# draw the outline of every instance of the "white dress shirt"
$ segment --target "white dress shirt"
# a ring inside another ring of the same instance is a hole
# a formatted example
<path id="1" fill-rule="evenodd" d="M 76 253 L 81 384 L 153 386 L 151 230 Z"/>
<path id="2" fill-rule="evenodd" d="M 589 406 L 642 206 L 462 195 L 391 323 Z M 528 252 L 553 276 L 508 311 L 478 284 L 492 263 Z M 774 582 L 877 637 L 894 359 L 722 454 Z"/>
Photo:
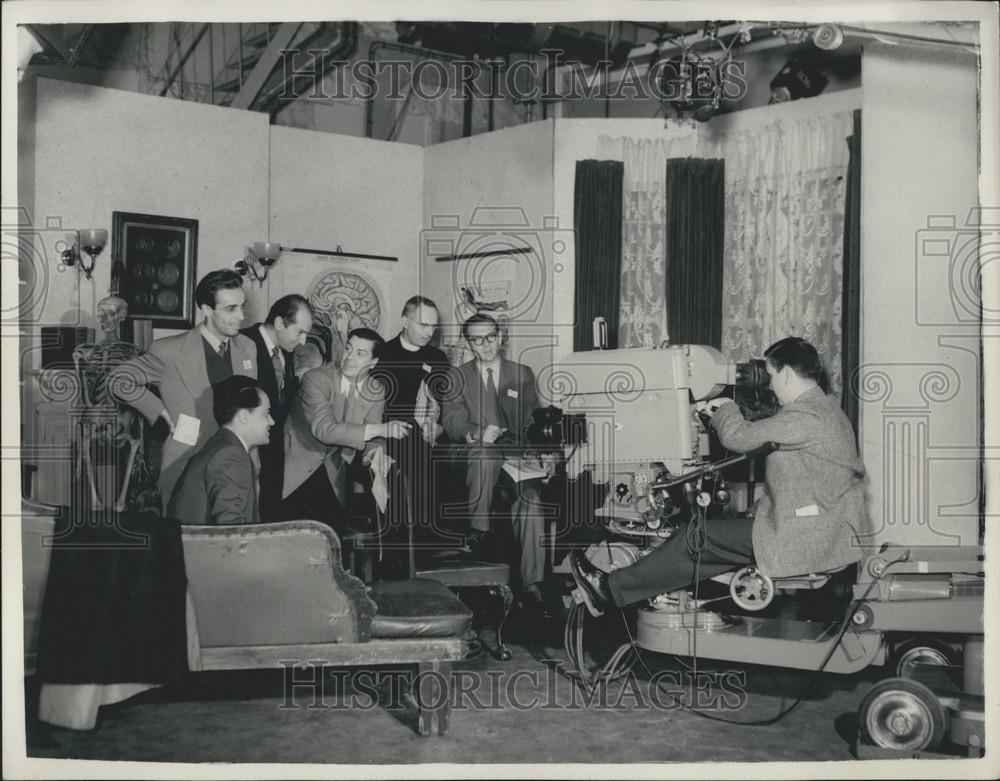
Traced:
<path id="1" fill-rule="evenodd" d="M 274 351 L 278 346 L 271 338 L 269 331 L 263 324 L 259 328 L 260 332 L 269 356 L 273 356 Z M 285 365 L 285 357 L 284 350 L 278 348 L 278 352 L 283 372 Z"/>
<path id="2" fill-rule="evenodd" d="M 199 327 L 202 336 L 213 348 L 218 353 L 222 345 L 226 344 L 228 349 L 228 339 L 221 339 L 221 340 L 209 331 L 203 322 Z"/>

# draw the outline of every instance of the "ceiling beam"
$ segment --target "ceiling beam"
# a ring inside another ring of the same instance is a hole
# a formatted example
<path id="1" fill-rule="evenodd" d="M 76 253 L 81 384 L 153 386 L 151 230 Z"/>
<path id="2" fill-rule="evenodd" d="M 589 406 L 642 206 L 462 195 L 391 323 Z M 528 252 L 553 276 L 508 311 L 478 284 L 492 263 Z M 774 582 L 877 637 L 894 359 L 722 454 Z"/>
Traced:
<path id="1" fill-rule="evenodd" d="M 263 87 L 271 72 L 277 64 L 282 50 L 288 48 L 303 23 L 284 22 L 278 29 L 252 71 L 231 103 L 231 108 L 247 109 L 251 106 Z"/>

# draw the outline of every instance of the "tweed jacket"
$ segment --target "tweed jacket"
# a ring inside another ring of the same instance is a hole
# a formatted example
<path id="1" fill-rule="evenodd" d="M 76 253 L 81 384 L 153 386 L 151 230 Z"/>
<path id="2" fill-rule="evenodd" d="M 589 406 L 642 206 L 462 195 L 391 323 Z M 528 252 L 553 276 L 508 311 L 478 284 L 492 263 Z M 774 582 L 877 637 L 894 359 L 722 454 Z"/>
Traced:
<path id="1" fill-rule="evenodd" d="M 179 519 L 182 524 L 201 525 L 260 523 L 256 469 L 249 454 L 237 436 L 228 428 L 222 426 L 186 464 L 168 504 L 168 516 Z"/>
<path id="2" fill-rule="evenodd" d="M 840 568 L 863 558 L 862 544 L 870 544 L 871 527 L 865 504 L 864 489 L 865 470 L 857 452 L 853 430 L 835 398 L 815 387 L 783 407 L 773 417 L 753 422 L 746 421 L 736 404 L 725 404 L 716 411 L 713 424 L 724 447 L 740 453 L 774 441 L 781 448 L 766 457 L 766 492 L 757 506 L 752 533 L 755 559 L 764 572 L 774 577 L 793 576 Z"/>
<path id="3" fill-rule="evenodd" d="M 452 370 L 452 378 L 443 404 L 442 415 L 442 424 L 449 438 L 455 442 L 464 444 L 466 433 L 472 433 L 479 437 L 486 425 L 483 415 L 482 400 L 485 389 L 478 362 L 474 359 Z M 526 429 L 532 421 L 532 412 L 539 406 L 534 375 L 529 366 L 501 358 L 497 384 L 498 408 L 502 426 L 519 442 L 525 439 Z"/>
<path id="4" fill-rule="evenodd" d="M 341 373 L 336 364 L 330 363 L 310 370 L 303 375 L 299 391 L 285 424 L 285 457 L 284 496 L 287 497 L 321 466 L 325 467 L 337 497 L 343 503 L 346 497 L 346 467 L 355 450 L 371 451 L 385 443 L 378 437 L 367 443 L 364 436 L 366 424 L 381 424 L 384 410 L 383 386 L 368 375 L 358 384 L 357 391 L 349 397 L 342 392 Z"/>
<path id="5" fill-rule="evenodd" d="M 147 352 L 120 365 L 109 377 L 109 388 L 120 401 L 136 408 L 152 425 L 165 408 L 176 424 L 182 413 L 200 420 L 198 439 L 193 447 L 169 437 L 163 445 L 159 482 L 162 498 L 167 502 L 188 459 L 211 438 L 218 429 L 213 410 L 213 394 L 205 362 L 204 345 L 200 329 L 196 327 L 187 332 L 154 340 Z M 257 352 L 253 341 L 238 333 L 228 341 L 233 374 L 257 378 Z M 159 395 L 152 393 L 151 386 L 157 386 Z"/>

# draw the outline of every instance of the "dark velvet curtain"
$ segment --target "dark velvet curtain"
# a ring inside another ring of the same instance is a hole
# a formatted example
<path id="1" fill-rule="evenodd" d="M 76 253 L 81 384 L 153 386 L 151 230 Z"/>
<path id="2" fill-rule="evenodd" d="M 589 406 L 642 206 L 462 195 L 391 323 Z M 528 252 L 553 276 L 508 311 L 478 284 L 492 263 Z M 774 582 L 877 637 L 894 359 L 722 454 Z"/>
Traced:
<path id="1" fill-rule="evenodd" d="M 861 180 L 861 111 L 853 111 L 853 131 L 847 142 L 849 149 L 849 162 L 847 174 L 843 250 L 842 323 L 842 407 L 857 432 L 859 413 L 857 370 L 860 358 L 860 210 Z"/>
<path id="2" fill-rule="evenodd" d="M 574 210 L 575 246 L 574 351 L 594 349 L 592 323 L 594 317 L 603 316 L 607 323 L 609 348 L 617 347 L 621 266 L 623 163 L 618 161 L 581 160 L 576 163 Z"/>
<path id="3" fill-rule="evenodd" d="M 701 344 L 721 348 L 722 329 L 723 255 L 724 233 L 724 160 L 686 159 L 668 159 L 666 174 L 666 234 L 665 238 L 666 302 L 668 333 L 672 344 Z"/>

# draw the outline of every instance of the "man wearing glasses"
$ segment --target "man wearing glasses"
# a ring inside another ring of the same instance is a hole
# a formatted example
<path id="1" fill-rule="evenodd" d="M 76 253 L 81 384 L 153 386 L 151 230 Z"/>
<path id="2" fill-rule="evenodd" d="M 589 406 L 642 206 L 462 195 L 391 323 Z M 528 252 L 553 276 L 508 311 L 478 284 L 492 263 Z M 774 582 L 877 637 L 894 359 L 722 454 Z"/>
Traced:
<path id="1" fill-rule="evenodd" d="M 489 546 L 487 535 L 490 529 L 490 510 L 495 492 L 500 490 L 510 498 L 513 529 L 521 549 L 520 571 L 522 592 L 525 599 L 545 613 L 541 590 L 545 562 L 542 542 L 545 526 L 538 479 L 515 481 L 505 467 L 504 446 L 517 446 L 526 440 L 526 432 L 538 403 L 534 374 L 529 367 L 501 357 L 499 328 L 492 316 L 476 313 L 463 323 L 463 334 L 476 358 L 453 371 L 452 387 L 444 401 L 442 422 L 447 435 L 464 450 L 471 532 L 469 536 L 470 545 L 481 550 Z"/>

